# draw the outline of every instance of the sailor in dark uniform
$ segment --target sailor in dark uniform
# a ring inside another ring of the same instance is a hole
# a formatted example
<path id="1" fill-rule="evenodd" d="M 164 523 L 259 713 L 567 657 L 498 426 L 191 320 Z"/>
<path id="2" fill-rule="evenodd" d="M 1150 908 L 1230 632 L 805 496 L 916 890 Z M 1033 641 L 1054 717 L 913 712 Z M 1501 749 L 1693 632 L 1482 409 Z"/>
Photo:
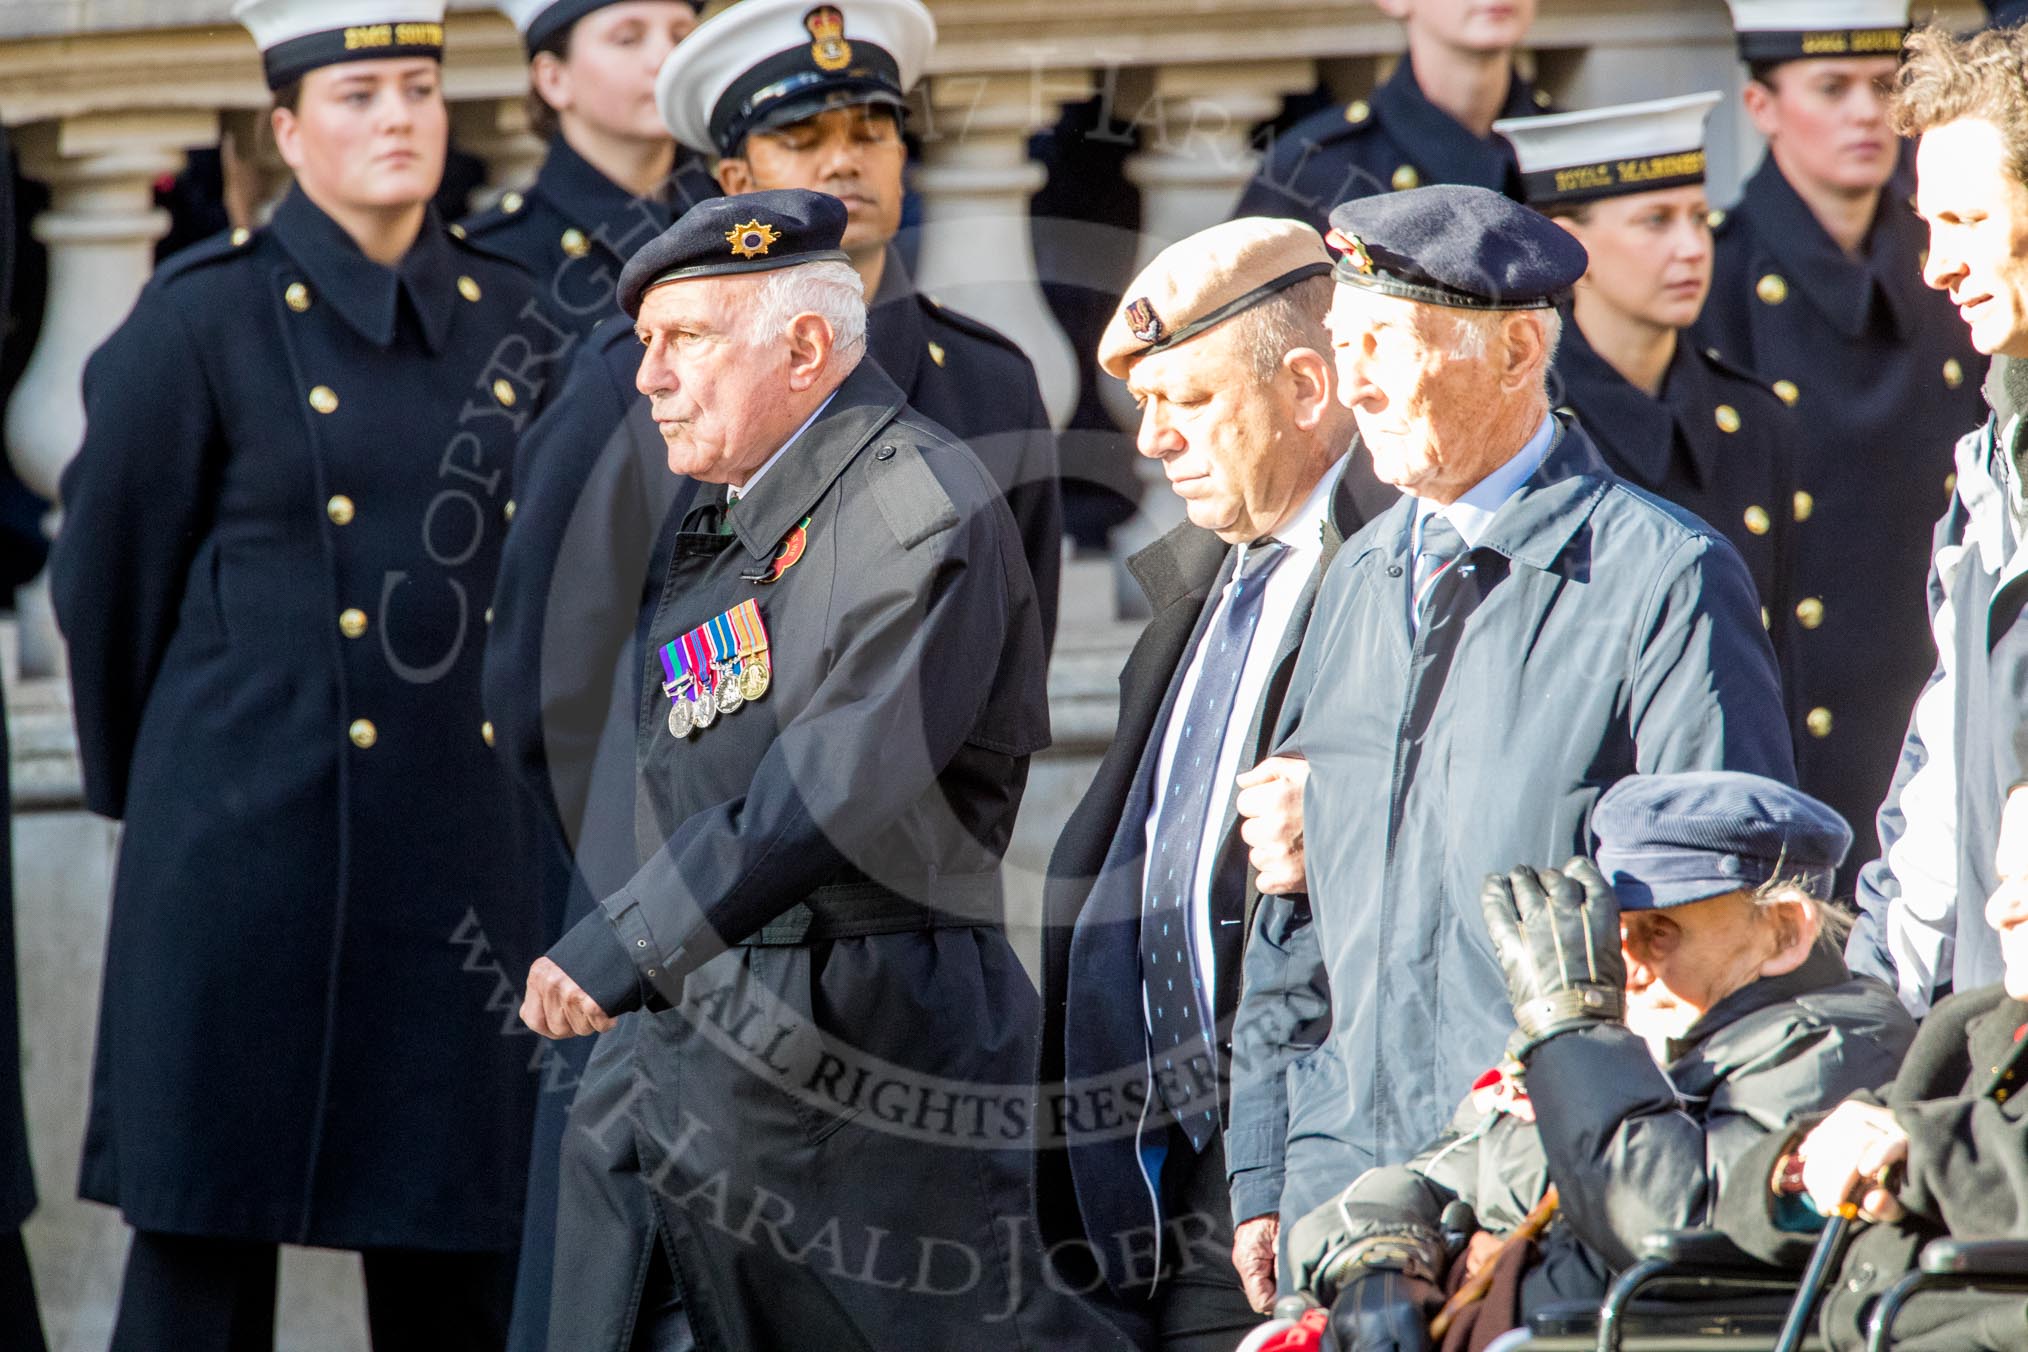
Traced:
<path id="1" fill-rule="evenodd" d="M 1591 260 L 1569 307 L 1553 375 L 1552 400 L 1575 415 L 1618 475 L 1693 512 L 1726 536 L 1749 566 L 1778 657 L 1785 657 L 1790 630 L 1812 628 L 1822 612 L 1815 602 L 1792 611 L 1785 574 L 1795 535 L 1807 530 L 1786 483 L 1788 444 L 1797 433 L 1794 414 L 1765 383 L 1683 336 L 1709 295 L 1713 259 L 1705 187 L 1705 119 L 1721 95 L 1705 93 L 1498 124 L 1516 148 L 1528 203 L 1557 221 L 1584 245 Z"/>
<path id="2" fill-rule="evenodd" d="M 430 207 L 446 154 L 441 0 L 243 0 L 235 12 L 264 50 L 277 146 L 298 180 L 267 228 L 223 235 L 167 263 L 85 372 L 85 443 L 61 483 L 67 526 L 52 562 L 52 597 L 67 641 L 87 805 L 122 822 L 81 1190 L 135 1226 L 113 1348 L 252 1349 L 272 1346 L 278 1244 L 362 1251 L 375 1348 L 498 1348 L 510 1292 L 533 1095 L 529 1041 L 501 1033 L 499 994 L 538 939 L 534 901 L 513 847 L 513 798 L 479 702 L 483 623 L 511 503 L 516 435 L 540 406 L 544 358 L 562 339 L 527 318 L 535 288 L 522 270 L 452 235 Z"/>
<path id="3" fill-rule="evenodd" d="M 1885 93 L 1907 24 L 1906 0 L 1843 0 L 1805 21 L 1794 4 L 1731 0 L 1741 55 L 1752 72 L 1743 101 L 1770 149 L 1736 205 L 1717 220 L 1713 291 L 1695 331 L 1699 341 L 1765 379 L 1797 410 L 1801 429 L 1788 454 L 1794 516 L 1808 518 L 1797 538 L 1791 607 L 1804 631 L 1785 657 L 1800 787 L 1836 808 L 1855 830 L 1855 845 L 1839 883 L 1877 852 L 1874 817 L 1893 777 L 1910 709 L 1930 674 L 1934 653 L 1925 588 L 1933 523 L 1948 502 L 1955 438 L 1986 415 L 1979 391 L 1986 367 L 1947 298 L 1921 281 L 1926 232 L 1894 181 L 1898 145 L 1886 122 Z"/>
<path id="4" fill-rule="evenodd" d="M 657 87 L 662 112 L 680 144 L 713 156 L 719 185 L 727 194 L 796 187 L 839 196 L 849 211 L 843 245 L 861 276 L 875 317 L 871 356 L 908 396 L 912 407 L 963 439 L 998 481 L 1015 516 L 1042 606 L 1046 635 L 1053 635 L 1063 531 L 1056 449 L 1031 362 L 1010 339 L 916 291 L 893 240 L 900 227 L 906 154 L 902 133 L 905 100 L 928 62 L 936 37 L 935 21 L 920 0 L 858 0 L 812 6 L 809 0 L 743 0 L 702 23 L 665 63 Z"/>
<path id="5" fill-rule="evenodd" d="M 1369 96 L 1316 112 L 1277 136 L 1232 214 L 1301 218 L 1325 233 L 1333 206 L 1355 198 L 1436 183 L 1476 185 L 1520 197 L 1513 152 L 1493 130 L 1495 119 L 1521 117 L 1549 110 L 1552 100 L 1514 70 L 1513 58 L 1535 16 L 1536 0 L 1519 0 L 1499 13 L 1485 14 L 1451 0 L 1376 0 L 1379 8 L 1404 22 L 1408 48 L 1391 76 Z"/>
<path id="6" fill-rule="evenodd" d="M 511 191 L 460 227 L 489 249 L 519 261 L 537 280 L 552 318 L 577 332 L 587 333 L 614 314 L 613 289 L 626 258 L 666 228 L 692 204 L 718 192 L 701 156 L 673 145 L 654 105 L 655 78 L 665 59 L 696 25 L 696 9 L 686 0 L 499 0 L 523 34 L 530 57 L 530 107 L 550 146 L 536 181 L 524 191 Z"/>
<path id="7" fill-rule="evenodd" d="M 829 195 L 789 189 L 703 203 L 628 265 L 619 296 L 647 344 L 637 381 L 651 399 L 671 470 L 701 485 L 660 584 L 646 643 L 652 675 L 636 707 L 638 870 L 531 968 L 523 1019 L 552 1038 L 606 1030 L 627 1014 L 623 1036 L 602 1038 L 586 1080 L 620 1098 L 579 1097 L 567 1152 L 629 1137 L 634 1161 L 594 1181 L 565 1168 L 551 1346 L 578 1349 L 665 1347 L 660 1291 L 679 1284 L 698 1346 L 720 1352 L 813 1345 L 862 1352 L 908 1344 L 989 1349 L 1121 1346 L 1100 1313 L 1045 1282 L 1027 1198 L 1029 1084 L 1040 1010 L 1002 930 L 999 870 L 1031 754 L 1048 741 L 1044 651 L 1032 584 L 998 488 L 965 447 L 908 408 L 900 389 L 864 357 L 864 294 L 840 244 L 847 211 Z M 645 1186 L 655 1207 L 648 1234 L 617 1225 Z M 762 1244 L 747 1243 L 734 1216 L 756 1206 L 769 1227 Z"/>

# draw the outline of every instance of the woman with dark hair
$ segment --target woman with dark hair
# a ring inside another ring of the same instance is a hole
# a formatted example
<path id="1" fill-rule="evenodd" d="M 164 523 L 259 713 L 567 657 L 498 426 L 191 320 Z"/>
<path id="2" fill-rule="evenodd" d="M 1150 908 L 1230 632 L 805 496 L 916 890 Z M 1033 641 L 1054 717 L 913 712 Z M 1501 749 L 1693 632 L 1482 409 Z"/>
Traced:
<path id="1" fill-rule="evenodd" d="M 684 0 L 499 0 L 523 34 L 530 58 L 530 123 L 549 141 L 549 154 L 530 188 L 504 194 L 493 207 L 463 224 L 471 237 L 529 268 L 553 320 L 583 334 L 617 313 L 613 291 L 625 259 L 668 227 L 691 205 L 719 193 L 699 154 L 679 149 L 657 112 L 655 79 L 669 53 L 697 26 L 696 7 Z"/>
<path id="2" fill-rule="evenodd" d="M 524 319 L 534 292 L 521 270 L 456 238 L 430 207 L 446 160 L 442 0 L 240 0 L 235 12 L 263 48 L 276 143 L 296 182 L 267 227 L 224 234 L 168 262 L 85 372 L 85 443 L 61 482 L 67 528 L 52 561 L 52 595 L 67 641 L 88 806 L 125 824 L 113 897 L 82 1194 L 118 1207 L 134 1229 L 113 1348 L 251 1352 L 273 1346 L 278 1244 L 361 1251 L 375 1349 L 493 1349 L 501 1342 L 514 1265 L 533 1090 L 529 1041 L 503 1033 L 499 974 L 539 941 L 535 900 L 514 841 L 514 797 L 479 705 L 480 662 L 520 428 L 537 409 L 555 334 Z"/>

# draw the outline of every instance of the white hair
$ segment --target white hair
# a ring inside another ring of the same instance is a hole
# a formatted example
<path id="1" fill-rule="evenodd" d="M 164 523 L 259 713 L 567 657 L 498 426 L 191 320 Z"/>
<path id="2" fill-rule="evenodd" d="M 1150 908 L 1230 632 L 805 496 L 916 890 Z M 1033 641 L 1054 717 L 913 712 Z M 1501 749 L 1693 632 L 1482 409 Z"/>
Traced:
<path id="1" fill-rule="evenodd" d="M 1562 334 L 1563 321 L 1560 312 L 1551 307 L 1526 311 L 1476 311 L 1445 307 L 1419 306 L 1418 311 L 1423 318 L 1421 331 L 1427 339 L 1451 356 L 1464 360 L 1477 360 L 1486 357 L 1492 339 L 1510 314 L 1519 313 L 1531 319 L 1538 328 L 1544 351 L 1543 377 L 1545 392 Z M 1440 327 L 1431 322 L 1439 314 L 1448 318 L 1449 324 Z"/>
<path id="2" fill-rule="evenodd" d="M 754 340 L 768 340 L 786 332 L 797 315 L 814 312 L 826 320 L 832 330 L 834 350 L 843 355 L 855 355 L 863 349 L 866 340 L 867 312 L 862 278 L 850 264 L 836 259 L 796 265 L 768 272 L 751 297 L 747 318 L 747 336 Z"/>

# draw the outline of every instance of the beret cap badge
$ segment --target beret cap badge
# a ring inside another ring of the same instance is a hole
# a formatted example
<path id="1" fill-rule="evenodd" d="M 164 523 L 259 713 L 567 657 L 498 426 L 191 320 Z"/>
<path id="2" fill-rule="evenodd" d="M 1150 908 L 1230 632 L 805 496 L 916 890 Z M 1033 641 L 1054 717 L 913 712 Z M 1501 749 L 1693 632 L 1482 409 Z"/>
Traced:
<path id="1" fill-rule="evenodd" d="M 771 245 L 779 240 L 780 234 L 770 226 L 755 218 L 726 232 L 725 237 L 733 255 L 742 258 L 754 258 L 766 255 Z"/>
<path id="2" fill-rule="evenodd" d="M 1125 315 L 1132 333 L 1136 339 L 1146 343 L 1153 343 L 1161 340 L 1166 328 L 1149 298 L 1141 297 L 1131 302 L 1126 309 Z"/>
<path id="3" fill-rule="evenodd" d="M 1332 247 L 1340 250 L 1345 256 L 1343 261 L 1360 274 L 1369 275 L 1373 273 L 1374 267 L 1372 260 L 1363 242 L 1356 236 L 1345 234 L 1334 229 L 1328 233 L 1326 242 Z"/>
<path id="4" fill-rule="evenodd" d="M 825 71 L 837 71 L 848 65 L 852 59 L 852 47 L 844 38 L 844 19 L 841 11 L 835 6 L 823 5 L 810 10 L 804 17 L 804 25 L 814 39 L 811 49 L 811 59 L 818 68 Z"/>

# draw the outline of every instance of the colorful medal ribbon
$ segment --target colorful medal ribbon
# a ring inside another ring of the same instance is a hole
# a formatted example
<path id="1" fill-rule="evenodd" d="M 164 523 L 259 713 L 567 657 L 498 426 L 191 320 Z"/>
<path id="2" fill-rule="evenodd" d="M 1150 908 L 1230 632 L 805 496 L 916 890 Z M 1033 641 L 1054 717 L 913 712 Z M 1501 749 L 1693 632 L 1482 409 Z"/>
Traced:
<path id="1" fill-rule="evenodd" d="M 770 684 L 768 637 L 756 602 L 751 599 L 663 645 L 658 651 L 666 678 L 662 688 L 672 703 L 668 721 L 671 735 L 683 740 L 695 729 L 709 728 L 720 713 L 735 714 L 746 702 L 763 697 Z"/>
<path id="2" fill-rule="evenodd" d="M 728 614 L 741 664 L 741 689 L 746 700 L 756 700 L 765 694 L 769 686 L 771 662 L 768 637 L 756 600 L 748 599 Z"/>

